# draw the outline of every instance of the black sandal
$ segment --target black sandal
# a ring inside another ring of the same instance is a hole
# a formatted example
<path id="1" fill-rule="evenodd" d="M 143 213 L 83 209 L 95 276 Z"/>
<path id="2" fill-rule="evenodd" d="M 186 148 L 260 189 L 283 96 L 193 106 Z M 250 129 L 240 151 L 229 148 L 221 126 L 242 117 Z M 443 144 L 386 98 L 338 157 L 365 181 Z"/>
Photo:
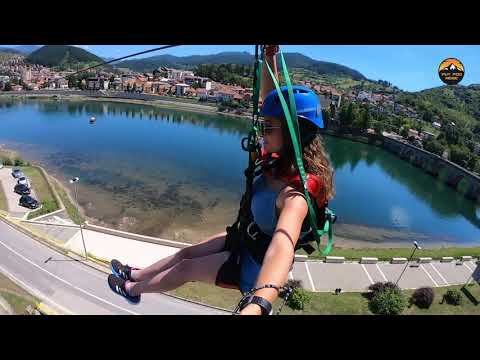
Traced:
<path id="1" fill-rule="evenodd" d="M 132 281 L 131 276 L 131 271 L 133 268 L 127 265 L 123 265 L 120 261 L 119 261 L 115 259 L 111 260 L 111 269 L 113 273 L 114 274 L 124 280 L 127 280 Z"/>
<path id="2" fill-rule="evenodd" d="M 126 290 L 125 285 L 126 281 L 123 279 L 115 275 L 111 274 L 108 277 L 108 283 L 112 291 L 122 296 L 129 302 L 133 304 L 138 304 L 140 301 L 141 297 L 140 295 L 136 296 L 133 296 L 129 294 Z"/>

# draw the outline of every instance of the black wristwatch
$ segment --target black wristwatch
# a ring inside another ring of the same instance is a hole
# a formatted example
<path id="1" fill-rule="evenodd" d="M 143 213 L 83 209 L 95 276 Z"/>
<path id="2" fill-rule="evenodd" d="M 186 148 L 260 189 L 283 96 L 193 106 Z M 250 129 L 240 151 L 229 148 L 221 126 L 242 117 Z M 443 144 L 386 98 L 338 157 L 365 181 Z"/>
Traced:
<path id="1" fill-rule="evenodd" d="M 271 313 L 272 309 L 272 304 L 267 300 L 262 297 L 256 296 L 251 296 L 247 304 L 255 304 L 259 306 L 260 306 L 262 315 L 268 315 Z"/>

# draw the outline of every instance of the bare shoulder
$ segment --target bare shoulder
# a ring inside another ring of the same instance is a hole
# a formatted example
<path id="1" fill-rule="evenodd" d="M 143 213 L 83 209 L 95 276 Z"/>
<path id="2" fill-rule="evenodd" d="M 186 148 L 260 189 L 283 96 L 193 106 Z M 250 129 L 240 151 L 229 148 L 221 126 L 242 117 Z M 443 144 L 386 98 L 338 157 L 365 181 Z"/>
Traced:
<path id="1" fill-rule="evenodd" d="M 280 211 L 287 207 L 292 210 L 294 209 L 302 214 L 304 211 L 308 211 L 308 206 L 306 201 L 305 196 L 302 192 L 290 186 L 287 186 L 281 190 L 278 196 L 277 201 L 277 206 Z"/>

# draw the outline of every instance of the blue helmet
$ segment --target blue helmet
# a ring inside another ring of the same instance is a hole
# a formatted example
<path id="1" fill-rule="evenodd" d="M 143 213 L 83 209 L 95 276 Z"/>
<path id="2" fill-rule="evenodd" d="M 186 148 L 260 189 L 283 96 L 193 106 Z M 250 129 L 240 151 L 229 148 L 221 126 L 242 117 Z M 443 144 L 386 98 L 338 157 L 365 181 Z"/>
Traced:
<path id="1" fill-rule="evenodd" d="M 301 86 L 292 86 L 295 101 L 296 109 L 298 117 L 308 120 L 319 128 L 324 128 L 321 105 L 318 97 L 311 89 Z M 274 90 L 269 93 L 265 99 L 261 110 L 260 115 L 265 116 L 270 116 L 278 118 L 283 118 L 284 114 L 277 91 L 278 90 Z M 284 86 L 280 88 L 287 105 L 289 105 L 288 86 Z"/>

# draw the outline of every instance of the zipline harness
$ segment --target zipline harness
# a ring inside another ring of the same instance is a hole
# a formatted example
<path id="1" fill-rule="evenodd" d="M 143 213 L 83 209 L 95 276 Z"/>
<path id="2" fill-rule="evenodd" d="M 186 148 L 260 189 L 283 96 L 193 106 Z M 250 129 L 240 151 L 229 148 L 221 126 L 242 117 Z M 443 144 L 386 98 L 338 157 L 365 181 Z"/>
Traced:
<path id="1" fill-rule="evenodd" d="M 243 243 L 256 260 L 261 263 L 269 244 L 257 237 L 260 233 L 264 238 L 269 236 L 261 233 L 260 229 L 255 224 L 251 210 L 252 190 L 254 178 L 275 165 L 275 159 L 270 159 L 260 156 L 261 152 L 258 133 L 260 128 L 259 113 L 259 96 L 261 85 L 262 65 L 265 64 L 275 86 L 288 128 L 295 154 L 295 163 L 299 173 L 297 178 L 300 182 L 308 207 L 308 215 L 310 231 L 307 235 L 298 240 L 295 250 L 302 248 L 310 255 L 315 249 L 309 244 L 315 240 L 319 252 L 326 256 L 330 253 L 333 247 L 333 232 L 332 225 L 336 220 L 336 214 L 324 204 L 323 208 L 317 205 L 317 213 L 310 198 L 307 177 L 302 159 L 301 140 L 296 107 L 293 89 L 284 58 L 283 53 L 279 50 L 283 74 L 288 92 L 288 105 L 283 95 L 278 82 L 267 61 L 263 61 L 264 57 L 264 47 L 261 48 L 259 57 L 259 45 L 255 45 L 255 60 L 253 84 L 253 98 L 252 127 L 247 137 L 242 139 L 241 145 L 243 150 L 249 152 L 249 165 L 245 171 L 246 181 L 246 190 L 241 200 L 239 212 L 235 223 L 227 228 L 226 244 L 228 250 L 236 251 Z M 244 294 L 234 312 L 236 314 L 251 302 L 254 292 L 264 288 L 274 288 L 280 293 L 284 293 L 284 301 L 277 313 L 278 316 L 294 289 L 289 286 L 280 287 L 269 284 L 253 288 Z M 322 249 L 320 244 L 323 234 L 329 234 L 326 246 Z M 251 226 L 255 226 L 253 237 L 251 233 Z M 322 229 L 317 228 L 323 225 Z M 319 213 L 323 210 L 324 214 Z"/>

